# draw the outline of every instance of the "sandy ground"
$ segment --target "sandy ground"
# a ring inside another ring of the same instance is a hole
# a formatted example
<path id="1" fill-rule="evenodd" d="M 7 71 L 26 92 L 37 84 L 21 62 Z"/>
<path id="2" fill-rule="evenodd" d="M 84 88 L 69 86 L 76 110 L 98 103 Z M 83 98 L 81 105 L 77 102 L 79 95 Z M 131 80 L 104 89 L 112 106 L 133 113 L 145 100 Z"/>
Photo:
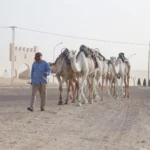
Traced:
<path id="1" fill-rule="evenodd" d="M 150 88 L 137 87 L 131 89 L 131 99 L 122 99 L 114 100 L 109 98 L 105 96 L 105 100 L 101 101 L 91 104 L 82 105 L 82 107 L 76 107 L 75 104 L 72 104 L 60 106 L 57 105 L 58 95 L 58 89 L 54 88 L 48 89 L 48 99 L 46 108 L 45 112 L 41 112 L 39 108 L 39 98 L 37 98 L 36 108 L 34 112 L 28 112 L 26 109 L 30 101 L 30 89 L 25 88 L 17 89 L 14 88 L 10 89 L 5 88 L 0 88 L 0 150 L 70 150 L 150 150 Z"/>

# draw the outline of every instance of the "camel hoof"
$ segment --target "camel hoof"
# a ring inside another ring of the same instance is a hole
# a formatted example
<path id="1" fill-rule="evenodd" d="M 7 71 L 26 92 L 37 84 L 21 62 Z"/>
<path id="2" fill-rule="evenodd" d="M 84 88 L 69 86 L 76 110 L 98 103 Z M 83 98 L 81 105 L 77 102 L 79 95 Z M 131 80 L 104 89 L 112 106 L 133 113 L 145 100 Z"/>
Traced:
<path id="1" fill-rule="evenodd" d="M 117 93 L 114 97 L 114 99 L 117 99 L 119 96 Z"/>
<path id="2" fill-rule="evenodd" d="M 114 96 L 110 95 L 109 94 L 109 98 L 112 98 Z"/>
<path id="3" fill-rule="evenodd" d="M 126 98 L 126 95 L 124 95 L 123 98 Z"/>
<path id="4" fill-rule="evenodd" d="M 63 105 L 65 103 L 63 101 L 59 101 L 58 104 L 59 105 Z"/>
<path id="5" fill-rule="evenodd" d="M 68 100 L 66 100 L 65 102 L 66 106 L 68 104 Z"/>
<path id="6" fill-rule="evenodd" d="M 93 101 L 89 101 L 89 104 L 93 104 Z"/>
<path id="7" fill-rule="evenodd" d="M 99 96 L 96 96 L 95 100 L 94 98 L 94 102 L 98 102 L 99 98 Z"/>
<path id="8" fill-rule="evenodd" d="M 76 106 L 81 106 L 81 102 L 77 102 Z"/>
<path id="9" fill-rule="evenodd" d="M 97 98 L 96 100 L 95 98 L 94 102 L 98 102 Z"/>
<path id="10" fill-rule="evenodd" d="M 73 98 L 70 94 L 69 99 L 72 100 L 73 100 Z"/>
<path id="11" fill-rule="evenodd" d="M 89 102 L 87 101 L 83 101 L 82 104 L 87 104 Z"/>

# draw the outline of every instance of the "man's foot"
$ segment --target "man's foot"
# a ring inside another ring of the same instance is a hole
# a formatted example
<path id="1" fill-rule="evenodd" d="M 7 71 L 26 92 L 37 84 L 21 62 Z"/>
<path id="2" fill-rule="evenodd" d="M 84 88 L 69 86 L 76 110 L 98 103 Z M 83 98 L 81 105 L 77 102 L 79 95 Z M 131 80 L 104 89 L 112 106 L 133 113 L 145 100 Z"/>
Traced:
<path id="1" fill-rule="evenodd" d="M 29 107 L 26 109 L 32 112 L 34 111 L 32 107 Z"/>
<path id="2" fill-rule="evenodd" d="M 41 107 L 41 111 L 44 111 L 46 109 L 42 108 Z"/>

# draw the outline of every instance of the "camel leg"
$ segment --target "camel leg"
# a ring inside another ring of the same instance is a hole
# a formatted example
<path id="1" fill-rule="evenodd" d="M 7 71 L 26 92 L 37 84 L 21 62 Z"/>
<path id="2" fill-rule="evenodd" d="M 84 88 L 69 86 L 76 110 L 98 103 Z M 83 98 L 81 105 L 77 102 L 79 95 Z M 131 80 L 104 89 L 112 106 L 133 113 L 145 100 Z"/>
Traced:
<path id="1" fill-rule="evenodd" d="M 82 81 L 80 87 L 81 85 L 81 94 L 83 98 L 84 101 L 82 102 L 85 103 L 83 104 L 88 103 L 87 99 L 84 94 L 84 89 L 85 83 L 87 79 L 87 74 L 86 74 L 82 77 Z"/>
<path id="2" fill-rule="evenodd" d="M 112 97 L 113 93 L 113 82 L 112 77 L 109 81 L 110 86 L 109 84 L 110 88 L 110 94 Z"/>
<path id="3" fill-rule="evenodd" d="M 130 77 L 130 76 L 131 75 L 127 74 L 127 90 L 128 94 L 127 92 L 127 98 L 129 98 L 129 83 L 130 79 L 129 81 Z"/>
<path id="4" fill-rule="evenodd" d="M 71 100 L 72 103 L 73 97 L 73 90 L 74 84 L 72 80 L 69 80 L 70 82 L 69 81 L 70 87 L 69 100 Z"/>
<path id="5" fill-rule="evenodd" d="M 73 98 L 72 103 L 76 102 L 75 101 L 75 93 L 76 95 L 75 91 L 76 93 L 75 89 L 76 83 L 75 86 L 72 80 L 71 84 L 72 88 Z"/>
<path id="6" fill-rule="evenodd" d="M 78 98 L 79 86 L 78 80 L 77 82 L 76 80 L 75 89 L 75 97 L 76 95 L 75 100 Z"/>
<path id="7" fill-rule="evenodd" d="M 70 81 L 66 80 L 65 80 L 67 87 L 67 94 L 65 102 L 65 104 L 68 104 L 70 92 Z"/>
<path id="8" fill-rule="evenodd" d="M 111 97 L 110 88 L 108 85 L 108 78 L 106 78 L 106 83 L 105 84 L 107 92 L 109 97 Z"/>
<path id="9" fill-rule="evenodd" d="M 116 85 L 114 81 L 113 93 L 113 96 L 117 95 L 116 94 Z"/>
<path id="10" fill-rule="evenodd" d="M 98 91 L 98 87 L 99 89 L 98 81 L 97 83 L 95 79 L 92 81 L 94 82 L 93 85 L 93 94 L 94 102 L 97 102 L 99 98 Z"/>
<path id="11" fill-rule="evenodd" d="M 114 96 L 115 96 L 115 82 L 113 85 L 113 80 L 111 80 L 111 95 Z"/>
<path id="12" fill-rule="evenodd" d="M 79 88 L 77 92 L 77 104 L 75 105 L 80 106 L 81 106 L 81 86 L 78 86 L 80 87 Z M 82 78 L 78 78 L 78 81 L 79 85 L 80 85 L 81 85 L 81 79 Z"/>
<path id="13" fill-rule="evenodd" d="M 92 76 L 91 83 L 91 97 L 90 102 L 92 105 L 93 101 L 93 97 L 95 84 L 95 76 L 96 75 Z"/>
<path id="14" fill-rule="evenodd" d="M 90 76 L 88 79 L 87 77 L 87 81 L 89 86 L 89 103 L 92 104 L 93 102 L 92 98 L 93 100 L 93 80 Z"/>
<path id="15" fill-rule="evenodd" d="M 87 103 L 87 100 L 83 92 L 83 89 L 85 81 L 87 77 L 87 74 L 85 74 L 82 78 L 81 84 L 78 85 L 80 85 L 79 88 L 78 99 L 77 103 L 78 101 L 77 106 L 81 106 L 81 95 L 83 97 L 84 101 L 84 103 Z M 80 83 L 80 78 L 78 78 L 78 82 Z"/>
<path id="16" fill-rule="evenodd" d="M 122 95 L 124 95 L 123 87 L 124 75 L 121 77 L 121 82 L 120 87 Z"/>
<path id="17" fill-rule="evenodd" d="M 110 81 L 110 94 L 112 98 L 113 95 L 113 87 L 112 78 Z"/>
<path id="18" fill-rule="evenodd" d="M 127 84 L 126 80 L 127 76 L 125 74 L 124 77 L 125 90 L 124 98 L 126 98 L 127 90 Z"/>
<path id="19" fill-rule="evenodd" d="M 62 81 L 60 77 L 61 76 L 56 76 L 59 83 L 59 89 L 60 95 L 58 105 L 62 105 L 63 103 L 63 94 Z"/>
<path id="20" fill-rule="evenodd" d="M 89 87 L 89 103 L 92 104 L 93 102 L 93 96 L 94 82 L 94 76 L 92 76 L 91 78 L 90 76 Z M 90 82 L 91 80 L 91 84 Z M 88 80 L 89 80 L 89 79 L 88 78 Z"/>
<path id="21" fill-rule="evenodd" d="M 102 80 L 101 91 L 101 101 L 103 101 L 103 94 L 104 82 L 104 76 L 102 76 Z"/>
<path id="22" fill-rule="evenodd" d="M 90 80 L 91 79 L 87 78 L 87 81 L 89 89 L 89 104 L 91 100 L 91 86 L 92 86 L 90 82 Z"/>
<path id="23" fill-rule="evenodd" d="M 120 91 L 119 93 L 119 91 L 118 80 L 116 76 L 115 78 L 114 81 L 115 79 L 114 84 L 114 95 L 115 97 L 113 98 L 117 99 L 119 96 Z"/>

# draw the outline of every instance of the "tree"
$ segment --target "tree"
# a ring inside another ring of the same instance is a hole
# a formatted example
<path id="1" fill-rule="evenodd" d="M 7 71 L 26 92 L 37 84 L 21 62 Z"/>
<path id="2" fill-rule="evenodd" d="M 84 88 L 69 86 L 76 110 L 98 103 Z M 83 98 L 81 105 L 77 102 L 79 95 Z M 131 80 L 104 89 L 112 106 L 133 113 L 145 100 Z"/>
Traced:
<path id="1" fill-rule="evenodd" d="M 150 86 L 150 81 L 149 79 L 148 86 Z"/>
<path id="2" fill-rule="evenodd" d="M 143 82 L 143 86 L 146 86 L 146 79 L 144 78 Z"/>
<path id="3" fill-rule="evenodd" d="M 141 85 L 141 81 L 139 77 L 137 83 L 137 85 L 141 86 L 139 85 Z"/>

